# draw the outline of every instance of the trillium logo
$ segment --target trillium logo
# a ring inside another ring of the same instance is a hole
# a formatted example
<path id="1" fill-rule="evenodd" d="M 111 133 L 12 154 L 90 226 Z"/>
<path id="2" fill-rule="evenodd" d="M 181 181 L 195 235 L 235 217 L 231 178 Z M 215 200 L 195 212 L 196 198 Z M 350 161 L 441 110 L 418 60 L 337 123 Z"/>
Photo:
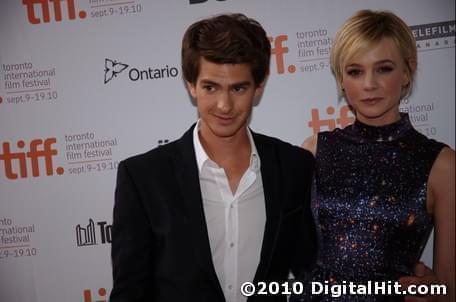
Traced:
<path id="1" fill-rule="evenodd" d="M 104 84 L 107 84 L 113 78 L 126 69 L 129 65 L 121 63 L 111 59 L 105 58 L 105 69 L 104 80 Z"/>

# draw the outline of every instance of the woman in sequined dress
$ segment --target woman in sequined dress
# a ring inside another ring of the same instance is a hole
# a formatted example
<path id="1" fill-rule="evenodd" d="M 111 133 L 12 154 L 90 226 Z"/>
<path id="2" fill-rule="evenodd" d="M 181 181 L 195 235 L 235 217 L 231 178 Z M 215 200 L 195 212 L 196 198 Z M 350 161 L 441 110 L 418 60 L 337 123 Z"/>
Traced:
<path id="1" fill-rule="evenodd" d="M 292 297 L 290 301 L 401 301 L 401 297 L 394 296 L 344 295 L 337 299 L 329 295 L 311 295 L 310 283 L 316 281 L 333 285 L 351 281 L 355 284 L 365 284 L 369 281 L 396 281 L 400 276 L 411 275 L 433 228 L 435 241 L 433 270 L 438 279 L 448 285 L 449 296 L 438 297 L 444 301 L 454 301 L 455 251 L 455 188 L 455 152 L 445 145 L 427 138 L 412 127 L 407 114 L 399 112 L 400 100 L 410 94 L 417 65 L 417 54 L 415 40 L 407 25 L 391 12 L 378 12 L 363 10 L 349 18 L 336 35 L 331 54 L 331 65 L 341 97 L 345 98 L 356 117 L 354 124 L 342 129 L 321 133 L 306 140 L 302 146 L 314 153 L 316 160 L 316 171 L 312 209 L 317 228 L 319 244 L 319 254 L 315 269 L 300 278 L 308 287 L 303 295 Z"/>

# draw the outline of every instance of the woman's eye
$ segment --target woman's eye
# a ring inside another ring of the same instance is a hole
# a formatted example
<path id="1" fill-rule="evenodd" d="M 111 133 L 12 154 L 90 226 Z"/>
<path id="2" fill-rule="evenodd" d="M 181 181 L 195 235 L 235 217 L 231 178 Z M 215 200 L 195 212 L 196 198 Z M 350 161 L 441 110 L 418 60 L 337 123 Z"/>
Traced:
<path id="1" fill-rule="evenodd" d="M 352 77 L 356 77 L 360 75 L 361 74 L 361 70 L 357 69 L 350 69 L 346 71 L 347 74 Z"/>
<path id="2" fill-rule="evenodd" d="M 381 66 L 383 67 L 379 67 L 377 70 L 378 73 L 388 73 L 392 71 L 393 69 L 393 67 L 389 66 Z"/>

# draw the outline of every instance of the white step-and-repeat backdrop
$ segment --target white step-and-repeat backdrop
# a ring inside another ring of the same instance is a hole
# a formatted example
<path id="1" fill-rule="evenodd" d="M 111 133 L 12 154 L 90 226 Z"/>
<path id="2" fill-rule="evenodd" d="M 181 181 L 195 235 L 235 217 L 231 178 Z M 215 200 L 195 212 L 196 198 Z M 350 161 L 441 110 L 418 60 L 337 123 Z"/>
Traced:
<path id="1" fill-rule="evenodd" d="M 183 32 L 196 19 L 223 12 L 242 12 L 260 21 L 268 32 L 272 47 L 271 74 L 262 100 L 254 110 L 251 126 L 254 130 L 275 136 L 298 145 L 307 137 L 319 131 L 344 126 L 352 122 L 353 117 L 343 102 L 338 102 L 335 83 L 330 71 L 328 57 L 336 30 L 354 11 L 364 8 L 393 10 L 413 28 L 419 51 L 419 65 L 415 93 L 401 105 L 403 111 L 409 112 L 414 126 L 425 135 L 445 142 L 454 148 L 455 120 L 455 0 L 321 0 L 317 1 L 303 0 L 160 0 L 5 0 L 0 3 L 0 301 L 5 302 L 100 302 L 107 301 L 112 284 L 111 276 L 110 249 L 113 197 L 117 164 L 120 160 L 178 138 L 197 118 L 196 110 L 183 86 L 180 65 L 180 45 Z M 433 260 L 429 243 L 423 259 L 429 264 Z"/>

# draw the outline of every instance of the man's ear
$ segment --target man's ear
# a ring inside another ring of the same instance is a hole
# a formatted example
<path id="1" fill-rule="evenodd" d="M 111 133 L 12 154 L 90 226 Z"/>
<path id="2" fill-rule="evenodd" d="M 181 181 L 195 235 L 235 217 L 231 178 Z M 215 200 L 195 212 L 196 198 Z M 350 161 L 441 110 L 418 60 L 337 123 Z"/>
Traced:
<path id="1" fill-rule="evenodd" d="M 188 81 L 186 81 L 186 85 L 189 92 L 193 98 L 196 98 L 196 88 L 194 84 Z"/>
<path id="2" fill-rule="evenodd" d="M 262 93 L 263 95 L 264 90 L 268 77 L 267 75 L 264 80 L 255 88 L 255 98 L 261 97 Z"/>

